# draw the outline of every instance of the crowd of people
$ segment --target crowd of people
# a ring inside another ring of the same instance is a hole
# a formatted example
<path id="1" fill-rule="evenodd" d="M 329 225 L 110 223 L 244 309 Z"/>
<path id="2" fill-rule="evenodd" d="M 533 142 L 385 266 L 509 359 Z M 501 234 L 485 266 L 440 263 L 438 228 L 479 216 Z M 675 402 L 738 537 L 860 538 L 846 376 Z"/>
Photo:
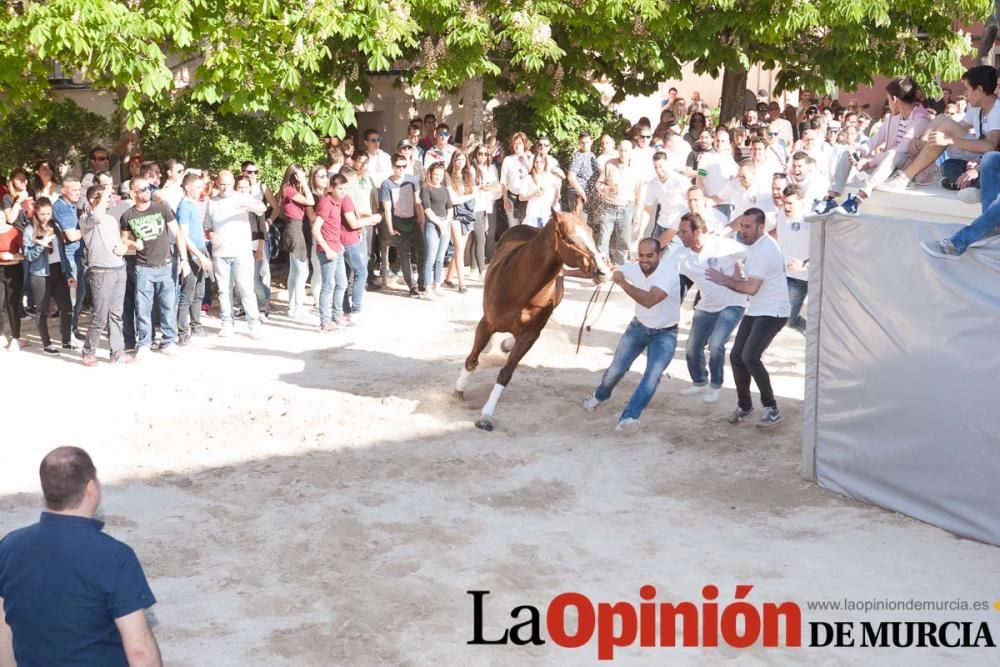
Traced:
<path id="1" fill-rule="evenodd" d="M 265 185 L 253 160 L 213 175 L 172 158 L 162 165 L 142 158 L 134 134 L 111 150 L 93 148 L 83 177 L 63 176 L 48 161 L 12 171 L 4 186 L 0 227 L 0 324 L 11 352 L 26 346 L 20 320 L 33 315 L 43 351 L 53 356 L 82 347 L 83 364 L 96 365 L 99 340 L 107 332 L 112 363 L 129 363 L 154 350 L 170 356 L 206 331 L 200 320 L 213 297 L 218 299 L 222 336 L 232 336 L 237 318 L 245 319 L 249 335 L 258 339 L 273 311 L 271 268 L 275 258 L 287 259 L 287 315 L 328 332 L 357 324 L 363 317 L 366 291 L 402 285 L 413 299 L 437 299 L 483 279 L 501 233 L 511 225 L 545 226 L 554 207 L 572 210 L 590 225 L 599 252 L 618 267 L 643 254 L 637 241 L 648 235 L 679 279 L 679 296 L 693 285 L 698 293 L 687 354 L 692 387 L 684 393 L 712 402 L 719 398 L 727 339 L 738 328 L 732 366 L 741 384 L 753 375 L 762 393 L 768 421 L 780 421 L 759 356 L 782 325 L 805 334 L 803 308 L 808 292 L 809 230 L 816 219 L 833 213 L 856 216 L 874 189 L 897 190 L 938 180 L 968 202 L 982 201 L 983 216 L 951 238 L 923 245 L 928 254 L 952 259 L 996 232 L 1000 131 L 996 69 L 979 65 L 964 74 L 965 96 L 926 105 L 921 89 L 910 77 L 896 77 L 886 86 L 886 108 L 874 117 L 854 103 L 809 99 L 798 109 L 763 98 L 733 126 L 711 126 L 704 102 L 668 99 L 656 125 L 643 117 L 621 138 L 584 134 L 568 163 L 559 164 L 548 137 L 515 133 L 503 144 L 493 135 L 454 143 L 449 126 L 430 115 L 413 119 L 392 153 L 385 151 L 380 131 L 364 130 L 358 150 L 350 138 L 325 137 L 326 161 L 315 166 L 289 165 L 275 191 Z M 751 237 L 782 256 L 782 285 L 766 308 L 747 308 L 747 294 L 724 283 L 745 263 Z M 765 241 L 754 228 L 741 229 L 750 211 L 763 226 Z M 48 320 L 57 313 L 59 341 L 53 341 Z M 858 191 L 841 199 L 851 185 Z"/>

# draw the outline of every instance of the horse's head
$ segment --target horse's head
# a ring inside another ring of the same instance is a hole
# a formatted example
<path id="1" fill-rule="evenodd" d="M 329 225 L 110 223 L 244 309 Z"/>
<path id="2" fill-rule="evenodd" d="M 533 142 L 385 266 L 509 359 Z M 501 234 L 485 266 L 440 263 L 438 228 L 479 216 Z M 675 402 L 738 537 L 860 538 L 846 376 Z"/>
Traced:
<path id="1" fill-rule="evenodd" d="M 597 284 L 607 281 L 611 275 L 611 271 L 603 258 L 598 251 L 591 230 L 578 216 L 573 213 L 554 211 L 552 223 L 555 229 L 559 256 L 561 260 L 565 265 L 582 270 L 590 275 Z"/>

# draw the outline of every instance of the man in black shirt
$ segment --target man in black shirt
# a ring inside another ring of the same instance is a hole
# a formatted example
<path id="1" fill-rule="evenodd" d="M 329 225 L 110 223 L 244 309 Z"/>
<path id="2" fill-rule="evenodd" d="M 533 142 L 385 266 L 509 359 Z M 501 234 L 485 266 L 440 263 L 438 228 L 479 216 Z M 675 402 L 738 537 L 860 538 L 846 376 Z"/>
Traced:
<path id="1" fill-rule="evenodd" d="M 179 267 L 182 278 L 190 272 L 184 233 L 177 224 L 173 213 L 168 206 L 151 201 L 154 186 L 146 179 L 142 177 L 133 179 L 131 186 L 134 206 L 122 214 L 120 221 L 123 241 L 136 249 L 136 285 L 137 357 L 150 347 L 152 339 L 152 311 L 154 298 L 159 308 L 162 339 L 159 350 L 165 354 L 171 355 L 176 352 L 176 316 L 175 283 L 172 272 L 171 244 L 168 231 L 174 236 L 179 256 Z"/>

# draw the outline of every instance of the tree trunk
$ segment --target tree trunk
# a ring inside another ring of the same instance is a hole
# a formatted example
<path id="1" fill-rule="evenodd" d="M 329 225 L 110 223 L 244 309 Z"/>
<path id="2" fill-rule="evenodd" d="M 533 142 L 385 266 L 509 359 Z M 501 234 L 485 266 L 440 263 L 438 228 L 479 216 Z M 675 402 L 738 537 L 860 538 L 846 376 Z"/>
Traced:
<path id="1" fill-rule="evenodd" d="M 728 67 L 724 69 L 721 99 L 721 108 L 719 124 L 727 125 L 731 122 L 740 120 L 744 110 L 745 96 L 748 74 L 747 69 L 742 66 Z"/>
<path id="2" fill-rule="evenodd" d="M 484 114 L 485 104 L 483 99 L 484 91 L 483 81 L 482 77 L 475 77 L 467 82 L 464 93 L 465 100 L 468 110 L 468 119 L 467 132 L 471 132 L 475 134 L 479 141 L 483 141 L 483 136 Z"/>

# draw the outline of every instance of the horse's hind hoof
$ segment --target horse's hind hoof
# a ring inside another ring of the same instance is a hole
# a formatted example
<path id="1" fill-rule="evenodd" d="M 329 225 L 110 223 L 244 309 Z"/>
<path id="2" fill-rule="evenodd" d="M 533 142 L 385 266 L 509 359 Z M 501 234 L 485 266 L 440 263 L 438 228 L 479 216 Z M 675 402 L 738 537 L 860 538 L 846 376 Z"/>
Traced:
<path id="1" fill-rule="evenodd" d="M 494 428 L 492 421 L 486 418 L 481 418 L 474 423 L 476 427 L 487 432 L 492 432 Z"/>
<path id="2" fill-rule="evenodd" d="M 500 347 L 502 352 L 509 353 L 513 350 L 515 342 L 515 337 L 511 336 L 504 339 L 501 343 Z"/>

